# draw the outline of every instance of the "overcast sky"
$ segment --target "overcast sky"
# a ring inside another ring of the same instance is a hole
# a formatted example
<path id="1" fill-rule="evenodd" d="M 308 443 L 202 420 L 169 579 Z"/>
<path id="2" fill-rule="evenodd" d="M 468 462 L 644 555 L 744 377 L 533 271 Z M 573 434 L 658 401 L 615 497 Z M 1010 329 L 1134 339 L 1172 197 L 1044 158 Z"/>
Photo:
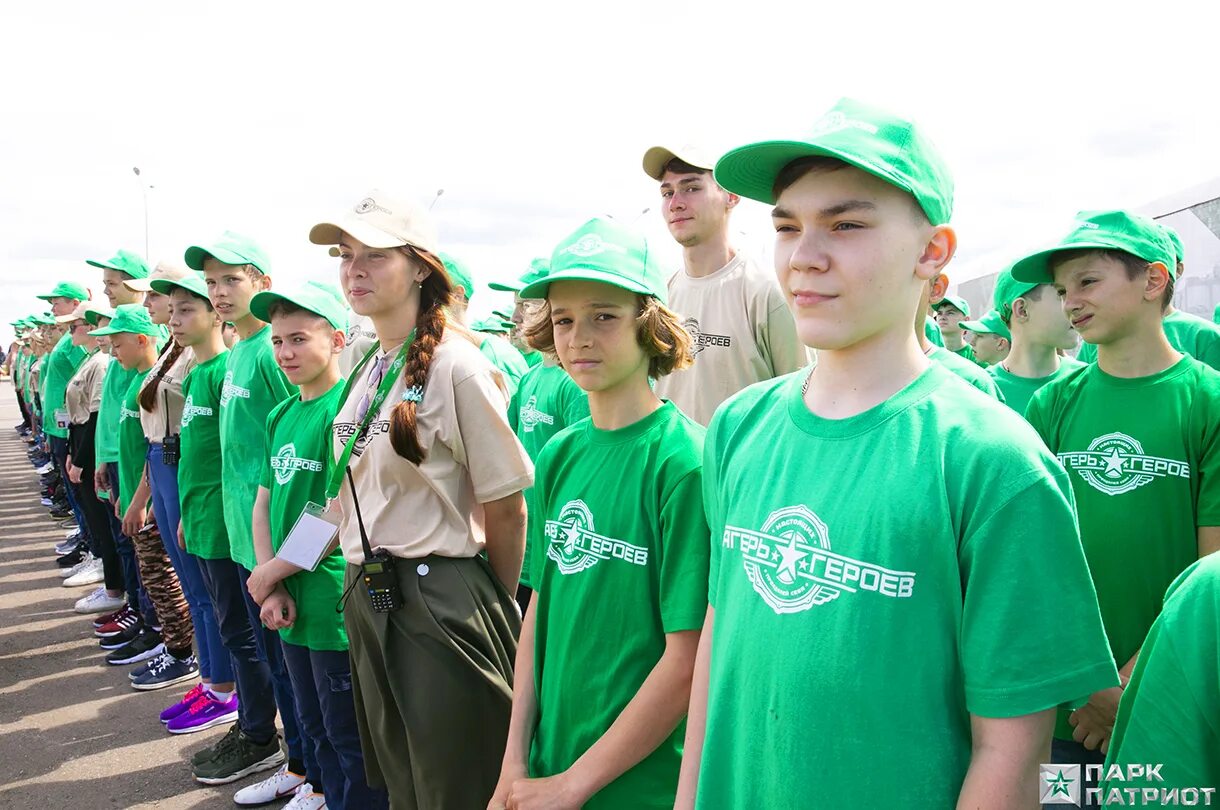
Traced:
<path id="1" fill-rule="evenodd" d="M 1215 16 L 1201 3 L 867 3 L 671 2 L 379 3 L 242 2 L 101 4 L 69 2 L 8 4 L 0 15 L 6 35 L 0 55 L 0 274 L 0 335 L 9 336 L 7 322 L 40 308 L 33 295 L 65 277 L 101 286 L 85 258 L 106 258 L 119 246 L 144 251 L 144 208 L 134 165 L 148 184 L 150 258 L 180 261 L 184 247 L 233 228 L 255 236 L 271 254 L 275 283 L 336 278 L 336 261 L 306 239 L 310 225 L 355 203 L 374 186 L 432 200 L 444 248 L 468 260 L 479 283 L 514 276 L 590 216 L 607 213 L 643 226 L 677 267 L 680 256 L 661 223 L 656 186 L 640 169 L 641 154 L 651 145 L 701 141 L 717 152 L 757 139 L 798 136 L 842 94 L 890 107 L 919 121 L 938 143 L 955 175 L 959 254 L 949 269 L 954 282 L 994 271 L 1022 250 L 1058 234 L 1078 208 L 1140 205 L 1220 175 L 1220 107 L 1215 100 Z M 769 264 L 770 228 L 765 207 L 747 202 L 736 214 L 740 245 Z M 483 288 L 473 298 L 475 315 L 508 300 Z"/>

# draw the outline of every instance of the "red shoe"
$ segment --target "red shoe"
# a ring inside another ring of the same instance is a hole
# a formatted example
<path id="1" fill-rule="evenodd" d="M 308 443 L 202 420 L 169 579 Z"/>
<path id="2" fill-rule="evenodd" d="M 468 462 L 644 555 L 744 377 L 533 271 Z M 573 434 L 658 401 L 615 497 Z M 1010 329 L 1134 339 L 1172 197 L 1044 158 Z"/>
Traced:
<path id="1" fill-rule="evenodd" d="M 99 628 L 118 619 L 121 615 L 130 610 L 130 606 L 126 604 L 123 607 L 110 613 L 104 614 L 94 619 L 92 623 L 95 629 Z"/>
<path id="2" fill-rule="evenodd" d="M 117 636 L 134 627 L 141 621 L 139 615 L 128 606 L 123 610 L 111 621 L 95 629 L 95 636 L 99 638 L 108 638 Z"/>

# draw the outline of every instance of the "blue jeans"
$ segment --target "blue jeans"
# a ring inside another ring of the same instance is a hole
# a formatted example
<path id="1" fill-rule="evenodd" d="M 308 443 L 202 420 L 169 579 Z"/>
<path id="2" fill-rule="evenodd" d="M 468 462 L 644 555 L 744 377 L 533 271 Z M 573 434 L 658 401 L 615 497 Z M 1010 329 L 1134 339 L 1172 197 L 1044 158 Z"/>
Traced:
<path id="1" fill-rule="evenodd" d="M 54 464 L 61 478 L 67 500 L 81 533 L 82 539 L 86 541 L 91 553 L 96 557 L 101 558 L 101 551 L 92 537 L 77 497 L 78 493 L 76 486 L 70 482 L 67 472 L 66 461 L 68 454 L 68 444 L 67 439 L 54 436 L 48 434 L 49 446 Z"/>
<path id="2" fill-rule="evenodd" d="M 117 463 L 111 462 L 106 464 L 107 472 L 110 484 L 111 500 L 107 511 L 111 524 L 111 529 L 122 568 L 128 605 L 142 616 L 145 625 L 152 627 L 159 624 L 155 609 L 140 580 L 133 541 L 122 531 L 121 521 L 114 513 L 114 506 L 119 500 L 119 473 Z"/>
<path id="3" fill-rule="evenodd" d="M 178 546 L 177 529 L 181 518 L 176 466 L 164 465 L 162 458 L 162 444 L 150 443 L 147 459 L 151 485 L 153 509 L 166 552 L 177 574 L 191 615 L 198 654 L 200 675 L 203 680 L 218 683 L 233 682 L 233 668 L 229 653 L 221 639 L 210 596 L 202 578 L 198 558 Z"/>
<path id="4" fill-rule="evenodd" d="M 388 806 L 388 796 L 384 790 L 370 788 L 367 784 L 356 719 L 349 657 L 346 651 L 314 650 L 281 640 L 285 662 L 293 683 L 302 729 L 314 749 L 322 784 L 313 786 L 324 793 L 327 807 L 333 810 L 381 810 Z"/>

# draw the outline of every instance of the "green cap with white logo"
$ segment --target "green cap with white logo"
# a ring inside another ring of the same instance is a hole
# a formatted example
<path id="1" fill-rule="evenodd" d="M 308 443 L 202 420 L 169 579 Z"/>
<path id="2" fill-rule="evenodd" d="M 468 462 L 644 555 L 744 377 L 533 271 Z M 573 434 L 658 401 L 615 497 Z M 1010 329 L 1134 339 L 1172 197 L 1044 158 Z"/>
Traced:
<path id="1" fill-rule="evenodd" d="M 934 226 L 950 221 L 953 205 L 953 182 L 947 167 L 932 142 L 912 123 L 877 108 L 844 97 L 815 124 L 804 139 L 766 141 L 736 148 L 723 156 L 716 164 L 714 175 L 716 182 L 730 192 L 770 204 L 775 202 L 773 190 L 778 175 L 789 163 L 804 157 L 829 157 L 838 159 L 894 185 L 913 196 Z"/>
<path id="2" fill-rule="evenodd" d="M 271 306 L 278 301 L 283 301 L 304 309 L 325 319 L 337 330 L 347 331 L 348 325 L 347 310 L 332 293 L 318 286 L 307 283 L 297 288 L 288 290 L 263 291 L 254 295 L 250 302 L 250 312 L 259 320 L 270 322 L 271 318 L 270 313 Z"/>
<path id="3" fill-rule="evenodd" d="M 969 318 L 970 314 L 970 308 L 968 303 L 963 298 L 956 296 L 946 295 L 942 300 L 935 305 L 935 309 L 938 311 L 946 304 L 955 308 L 963 315 Z"/>
<path id="4" fill-rule="evenodd" d="M 175 288 L 181 288 L 204 298 L 209 298 L 206 281 L 200 273 L 194 272 L 188 272 L 177 278 L 153 278 L 150 283 L 152 291 L 168 296 Z"/>
<path id="5" fill-rule="evenodd" d="M 146 278 L 150 272 L 149 266 L 143 257 L 131 251 L 120 249 L 110 259 L 101 261 L 97 260 L 87 259 L 85 263 L 98 268 L 114 270 L 125 274 L 131 278 Z"/>
<path id="6" fill-rule="evenodd" d="M 454 288 L 462 287 L 467 301 L 472 298 L 474 291 L 474 285 L 472 275 L 466 264 L 459 259 L 445 252 L 440 252 L 439 255 Z"/>
<path id="7" fill-rule="evenodd" d="M 992 309 L 976 321 L 964 321 L 959 324 L 961 328 L 979 334 L 995 334 L 1011 341 L 1011 333 L 1009 328 L 1004 322 L 997 311 Z"/>
<path id="8" fill-rule="evenodd" d="M 116 308 L 113 316 L 108 325 L 88 332 L 92 336 L 103 336 L 124 333 L 140 334 L 159 338 L 162 334 L 160 327 L 153 323 L 146 308 L 141 304 L 125 304 Z"/>
<path id="9" fill-rule="evenodd" d="M 1059 253 L 1076 250 L 1115 250 L 1124 252 L 1150 263 L 1161 262 L 1172 274 L 1176 265 L 1176 255 L 1172 244 L 1161 225 L 1146 217 L 1122 210 L 1084 211 L 1078 213 L 1073 229 L 1054 246 L 1034 253 L 1015 263 L 1011 268 L 1014 279 L 1037 284 L 1054 282 L 1049 260 Z"/>
<path id="10" fill-rule="evenodd" d="M 549 273 L 550 267 L 549 258 L 540 257 L 532 260 L 528 271 L 521 276 L 518 281 L 508 283 L 492 282 L 488 284 L 489 289 L 497 291 L 518 293 L 526 286 L 544 277 Z"/>
<path id="11" fill-rule="evenodd" d="M 213 258 L 225 264 L 234 265 L 252 265 L 264 275 L 270 274 L 270 261 L 262 250 L 251 238 L 232 231 L 225 231 L 221 236 L 210 244 L 188 247 L 184 255 L 185 262 L 191 269 L 202 272 L 206 259 Z"/>
<path id="12" fill-rule="evenodd" d="M 608 218 L 599 217 L 590 220 L 559 243 L 551 257 L 549 274 L 523 288 L 519 294 L 522 298 L 545 298 L 552 282 L 566 280 L 581 280 L 605 283 L 633 292 L 654 297 L 664 304 L 668 300 L 665 275 L 645 236 L 641 233 Z"/>
<path id="13" fill-rule="evenodd" d="M 88 291 L 84 286 L 74 282 L 60 281 L 50 293 L 38 295 L 37 298 L 48 301 L 54 298 L 66 298 L 78 301 L 84 301 L 89 299 L 89 295 Z"/>

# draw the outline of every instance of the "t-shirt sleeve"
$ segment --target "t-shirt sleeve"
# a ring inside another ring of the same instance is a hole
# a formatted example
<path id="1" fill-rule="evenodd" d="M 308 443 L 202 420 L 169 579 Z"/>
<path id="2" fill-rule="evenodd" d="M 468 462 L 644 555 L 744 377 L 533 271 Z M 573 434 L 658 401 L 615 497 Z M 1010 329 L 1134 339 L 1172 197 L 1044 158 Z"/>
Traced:
<path id="1" fill-rule="evenodd" d="M 1006 501 L 980 521 L 972 522 L 958 549 L 963 598 L 960 638 L 967 709 L 973 714 L 988 717 L 1016 717 L 1063 705 L 1078 706 L 1092 693 L 1118 684 L 1117 672 L 1103 628 L 1096 594 L 1080 542 L 1069 481 L 1063 470 L 1035 469 L 1013 484 Z"/>
<path id="2" fill-rule="evenodd" d="M 762 333 L 758 337 L 760 347 L 771 369 L 772 377 L 778 377 L 798 370 L 808 365 L 808 351 L 799 338 L 794 320 L 781 291 L 773 286 L 769 286 L 765 298 L 766 316 L 762 328 Z"/>
<path id="3" fill-rule="evenodd" d="M 1042 439 L 1045 445 L 1053 452 L 1057 452 L 1055 445 L 1049 419 L 1050 411 L 1049 391 L 1044 386 L 1032 396 L 1026 407 L 1025 418 Z"/>
<path id="4" fill-rule="evenodd" d="M 529 487 L 533 481 L 533 467 L 528 455 L 508 423 L 506 412 L 507 397 L 488 371 L 474 373 L 454 385 L 453 392 L 457 423 L 457 441 L 450 446 L 455 458 L 466 467 L 471 479 L 476 500 L 481 504 L 497 500 Z"/>
<path id="5" fill-rule="evenodd" d="M 534 485 L 530 491 L 531 511 L 528 517 L 527 530 L 528 540 L 527 544 L 528 556 L 523 562 L 522 583 L 536 591 L 540 591 L 548 543 L 545 534 L 545 524 L 549 502 L 551 458 L 557 445 L 553 441 L 542 449 L 536 462 Z"/>
<path id="6" fill-rule="evenodd" d="M 1203 527 L 1220 526 L 1220 385 L 1215 382 L 1215 375 L 1205 368 L 1206 376 L 1213 384 L 1206 387 L 1200 386 L 1200 399 L 1204 406 L 1203 411 L 1195 420 L 1199 444 L 1197 467 L 1199 480 L 1196 513 L 1196 525 Z"/>
<path id="7" fill-rule="evenodd" d="M 89 403 L 89 411 L 94 412 L 99 411 L 101 406 L 104 379 L 107 367 L 104 365 L 99 365 L 93 371 L 88 381 Z"/>
<path id="8" fill-rule="evenodd" d="M 709 563 L 707 585 L 707 602 L 712 608 L 716 608 L 716 603 L 720 566 L 722 555 L 722 539 L 724 532 L 724 518 L 719 499 L 719 465 L 724 458 L 717 448 L 717 439 L 720 433 L 721 421 L 718 414 L 713 417 L 705 438 L 701 480 L 703 508 L 708 535 L 709 553 Z"/>
<path id="9" fill-rule="evenodd" d="M 269 412 L 262 433 L 262 449 L 258 480 L 259 486 L 271 490 L 271 452 L 272 438 L 271 434 L 282 410 L 281 406 L 277 406 Z"/>
<path id="10" fill-rule="evenodd" d="M 701 628 L 706 615 L 709 556 L 709 536 L 703 508 L 702 475 L 696 468 L 686 473 L 667 490 L 660 511 L 660 612 L 663 631 L 668 633 Z"/>

